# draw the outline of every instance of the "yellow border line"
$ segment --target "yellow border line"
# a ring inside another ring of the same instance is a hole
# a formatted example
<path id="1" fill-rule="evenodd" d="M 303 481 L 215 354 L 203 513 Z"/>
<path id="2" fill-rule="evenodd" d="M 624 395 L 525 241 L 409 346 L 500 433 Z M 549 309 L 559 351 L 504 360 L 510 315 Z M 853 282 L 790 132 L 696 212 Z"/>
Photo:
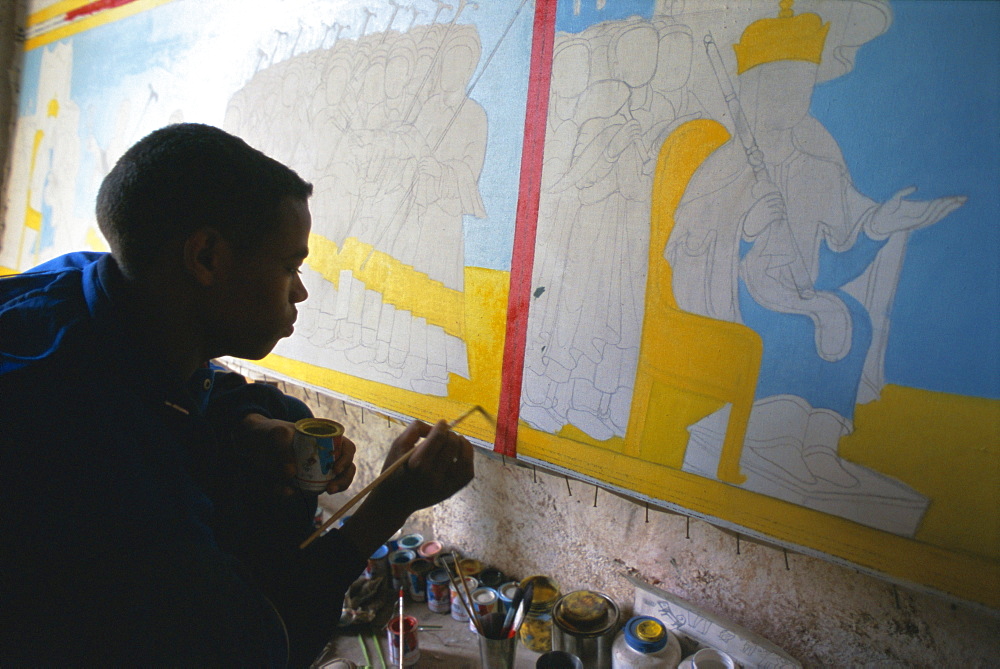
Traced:
<path id="1" fill-rule="evenodd" d="M 851 521 L 737 487 L 578 442 L 567 443 L 555 436 L 535 431 L 522 422 L 519 426 L 518 456 L 534 458 L 654 499 L 659 499 L 721 522 L 796 547 L 804 552 L 824 555 L 835 562 L 844 563 L 906 582 L 918 588 L 929 589 L 1000 610 L 1000 563 L 986 557 L 971 555 L 867 527 Z"/>
<path id="2" fill-rule="evenodd" d="M 173 1 L 174 0 L 135 0 L 129 4 L 114 8 L 100 11 L 92 15 L 58 27 L 26 40 L 24 50 L 29 51 L 87 30 L 120 20 Z M 29 28 L 45 21 L 88 4 L 92 0 L 65 0 L 29 16 L 27 24 Z"/>
<path id="3" fill-rule="evenodd" d="M 94 1 L 95 0 L 62 0 L 51 5 L 29 16 L 27 20 L 27 27 L 29 28 L 42 23 L 52 18 L 75 10 Z"/>

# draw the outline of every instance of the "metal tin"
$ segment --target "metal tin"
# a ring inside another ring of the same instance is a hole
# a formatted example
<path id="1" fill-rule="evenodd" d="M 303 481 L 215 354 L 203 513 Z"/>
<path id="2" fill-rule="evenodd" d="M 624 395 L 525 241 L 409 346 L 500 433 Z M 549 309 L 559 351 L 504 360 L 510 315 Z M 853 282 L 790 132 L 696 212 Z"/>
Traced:
<path id="1" fill-rule="evenodd" d="M 413 601 L 421 602 L 426 601 L 427 595 L 427 576 L 435 568 L 430 561 L 423 558 L 416 558 L 408 564 L 409 592 L 410 596 Z"/>
<path id="2" fill-rule="evenodd" d="M 510 581 L 503 584 L 497 589 L 498 593 L 498 612 L 505 614 L 510 607 L 516 589 L 520 587 L 518 582 L 514 581 Z"/>
<path id="3" fill-rule="evenodd" d="M 399 539 L 398 545 L 400 550 L 404 549 L 417 551 L 424 542 L 424 539 L 422 535 L 417 533 L 413 533 L 404 536 Z"/>
<path id="4" fill-rule="evenodd" d="M 449 578 L 447 570 L 443 568 L 438 568 L 429 573 L 427 579 L 427 604 L 430 611 L 437 613 L 449 613 L 451 604 L 450 597 L 450 589 Z"/>
<path id="5" fill-rule="evenodd" d="M 418 550 L 418 555 L 423 558 L 433 561 L 437 556 L 441 554 L 443 550 L 443 546 L 440 541 L 432 540 L 428 540 L 423 543 Z"/>
<path id="6" fill-rule="evenodd" d="M 580 658 L 585 669 L 612 669 L 612 648 L 619 625 L 619 610 L 617 604 L 608 596 L 602 593 L 588 590 L 579 590 L 564 595 L 555 604 L 552 611 L 552 649 L 570 652 Z"/>
<path id="7" fill-rule="evenodd" d="M 417 634 L 417 619 L 412 616 L 403 616 L 401 626 L 399 615 L 390 620 L 387 626 L 388 643 L 391 666 L 412 666 L 418 662 L 420 655 Z"/>
<path id="8" fill-rule="evenodd" d="M 456 551 L 451 551 L 449 552 L 442 552 L 434 558 L 434 562 L 437 567 L 447 569 L 451 574 L 456 575 L 457 573 L 457 569 L 455 565 L 455 558 L 461 559 L 461 554 Z"/>
<path id="9" fill-rule="evenodd" d="M 362 577 L 370 579 L 388 576 L 389 572 L 389 561 L 388 563 L 389 550 L 387 546 L 383 545 L 378 548 L 368 559 L 366 567 Z"/>
<path id="10" fill-rule="evenodd" d="M 466 588 L 462 587 L 461 583 L 457 579 L 450 584 L 450 598 L 451 606 L 450 610 L 452 618 L 461 622 L 468 622 L 470 619 L 463 601 L 468 603 L 468 599 L 465 592 Z M 468 576 L 465 581 L 469 593 L 473 592 L 478 586 L 478 581 Z"/>
<path id="11" fill-rule="evenodd" d="M 496 589 L 503 583 L 505 577 L 502 571 L 494 567 L 485 567 L 481 572 L 478 578 L 481 584 L 484 586 Z"/>
<path id="12" fill-rule="evenodd" d="M 528 649 L 535 652 L 542 653 L 552 650 L 552 607 L 560 595 L 558 583 L 550 577 L 542 575 L 536 575 L 525 578 L 521 583 L 522 590 L 530 584 L 534 584 L 534 593 L 531 605 L 526 613 L 519 630 L 519 634 L 522 644 Z"/>
<path id="13" fill-rule="evenodd" d="M 306 418 L 295 422 L 295 434 L 293 438 L 293 446 L 296 468 L 296 483 L 301 490 L 313 492 L 323 492 L 334 475 L 333 467 L 335 458 L 335 452 L 339 447 L 345 428 L 335 421 L 319 418 Z"/>
<path id="14" fill-rule="evenodd" d="M 409 564 L 416 558 L 416 553 L 411 550 L 400 549 L 389 554 L 389 565 L 392 576 L 392 582 L 393 590 L 397 591 L 402 588 L 407 588 L 409 584 L 408 569 Z"/>
<path id="15" fill-rule="evenodd" d="M 479 560 L 472 558 L 464 558 L 466 559 L 461 559 L 459 565 L 461 569 L 461 574 L 466 577 L 474 578 L 478 581 L 483 568 L 482 564 Z"/>
<path id="16" fill-rule="evenodd" d="M 473 611 L 480 620 L 488 614 L 496 612 L 498 608 L 498 593 L 494 588 L 481 586 L 476 589 L 471 593 L 472 607 Z M 474 622 L 470 620 L 469 626 L 471 631 L 476 632 L 477 630 Z"/>

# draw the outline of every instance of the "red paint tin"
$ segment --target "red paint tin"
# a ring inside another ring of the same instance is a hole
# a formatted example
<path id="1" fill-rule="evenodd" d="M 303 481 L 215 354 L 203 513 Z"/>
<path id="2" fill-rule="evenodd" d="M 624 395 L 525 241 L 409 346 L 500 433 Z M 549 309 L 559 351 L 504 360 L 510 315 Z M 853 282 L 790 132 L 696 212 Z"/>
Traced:
<path id="1" fill-rule="evenodd" d="M 400 617 L 396 616 L 389 621 L 387 628 L 390 662 L 390 666 L 400 666 L 400 659 L 402 655 L 402 666 L 411 666 L 416 664 L 420 656 L 417 634 L 417 619 L 412 616 L 403 616 L 401 630 Z"/>

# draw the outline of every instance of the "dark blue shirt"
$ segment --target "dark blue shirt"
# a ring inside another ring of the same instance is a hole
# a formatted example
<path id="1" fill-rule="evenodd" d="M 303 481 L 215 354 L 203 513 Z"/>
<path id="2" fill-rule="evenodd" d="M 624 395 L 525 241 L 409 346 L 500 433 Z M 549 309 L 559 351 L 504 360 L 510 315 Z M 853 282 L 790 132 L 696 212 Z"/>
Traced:
<path id="1" fill-rule="evenodd" d="M 344 591 L 364 568 L 365 558 L 334 530 L 305 550 L 296 548 L 312 529 L 315 495 L 279 499 L 251 465 L 233 437 L 235 427 L 249 412 L 290 421 L 308 415 L 305 405 L 266 384 L 246 382 L 241 376 L 206 367 L 186 383 L 175 382 L 124 316 L 131 293 L 112 257 L 104 254 L 76 252 L 19 275 L 0 279 L 0 660 L 0 665 L 191 665 L 274 666 L 307 664 L 323 647 L 339 617 Z"/>

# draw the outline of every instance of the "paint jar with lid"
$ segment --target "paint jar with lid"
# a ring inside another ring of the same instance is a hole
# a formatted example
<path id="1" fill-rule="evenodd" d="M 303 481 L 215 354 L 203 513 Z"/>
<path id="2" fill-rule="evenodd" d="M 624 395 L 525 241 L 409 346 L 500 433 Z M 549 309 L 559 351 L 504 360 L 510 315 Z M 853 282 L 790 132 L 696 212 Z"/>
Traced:
<path id="1" fill-rule="evenodd" d="M 551 640 L 552 630 L 552 609 L 560 594 L 557 582 L 550 577 L 542 575 L 536 575 L 525 578 L 521 583 L 522 590 L 532 583 L 534 590 L 531 604 L 525 615 L 522 623 L 518 632 L 522 643 L 526 648 L 534 652 L 542 653 L 552 650 Z"/>
<path id="2" fill-rule="evenodd" d="M 459 561 L 460 573 L 464 576 L 474 578 L 479 582 L 481 573 L 483 570 L 483 565 L 479 560 L 472 558 L 464 558 Z"/>
<path id="3" fill-rule="evenodd" d="M 427 577 L 427 605 L 430 611 L 437 613 L 446 614 L 450 612 L 451 603 L 449 575 L 446 569 L 440 568 L 430 572 Z"/>
<path id="4" fill-rule="evenodd" d="M 502 571 L 494 567 L 484 567 L 481 572 L 478 578 L 482 586 L 498 589 L 503 584 L 505 576 Z"/>
<path id="5" fill-rule="evenodd" d="M 412 550 L 416 553 L 424 542 L 424 539 L 422 535 L 418 533 L 411 533 L 401 537 L 398 541 L 399 550 Z"/>
<path id="6" fill-rule="evenodd" d="M 602 593 L 589 590 L 579 590 L 564 595 L 554 604 L 553 612 L 552 649 L 568 652 L 580 658 L 585 669 L 611 669 L 612 661 L 612 649 L 619 626 L 619 608 L 612 598 Z"/>
<path id="7" fill-rule="evenodd" d="M 635 616 L 628 621 L 615 640 L 612 650 L 612 669 L 631 669 L 654 668 L 675 669 L 681 660 L 681 648 L 678 640 L 657 618 L 649 616 Z"/>

